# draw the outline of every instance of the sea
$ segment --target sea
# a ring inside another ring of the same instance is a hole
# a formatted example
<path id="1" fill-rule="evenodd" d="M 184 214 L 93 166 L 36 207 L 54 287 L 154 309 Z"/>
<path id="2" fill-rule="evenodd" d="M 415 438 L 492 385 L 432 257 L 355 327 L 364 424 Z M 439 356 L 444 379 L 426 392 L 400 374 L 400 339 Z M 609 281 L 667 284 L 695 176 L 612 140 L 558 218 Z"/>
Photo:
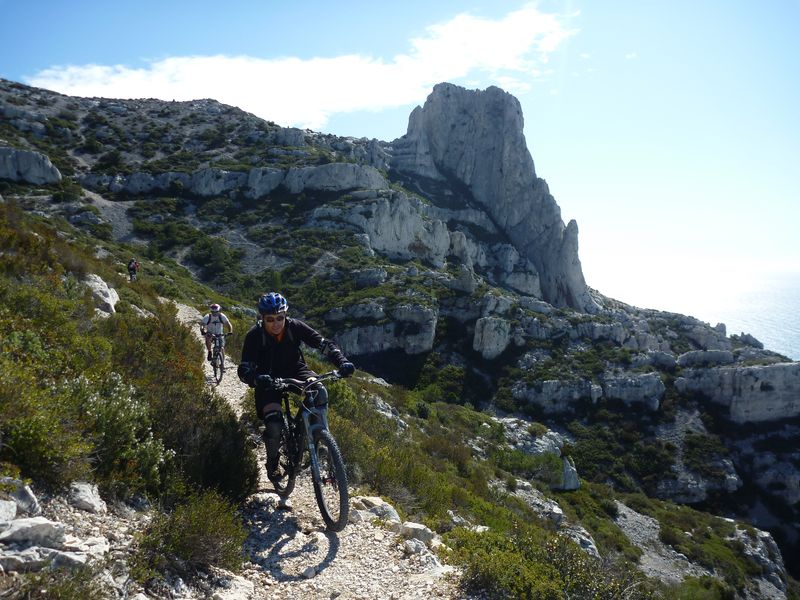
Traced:
<path id="1" fill-rule="evenodd" d="M 692 316 L 713 326 L 724 322 L 728 335 L 748 333 L 763 343 L 765 348 L 795 360 L 800 360 L 800 271 L 787 272 L 767 272 L 742 274 L 732 277 L 716 277 L 706 272 L 695 277 L 675 277 L 666 282 L 662 274 L 651 281 L 640 273 L 638 277 L 618 277 L 609 281 L 610 291 L 597 286 L 601 293 L 635 306 L 662 310 Z"/>

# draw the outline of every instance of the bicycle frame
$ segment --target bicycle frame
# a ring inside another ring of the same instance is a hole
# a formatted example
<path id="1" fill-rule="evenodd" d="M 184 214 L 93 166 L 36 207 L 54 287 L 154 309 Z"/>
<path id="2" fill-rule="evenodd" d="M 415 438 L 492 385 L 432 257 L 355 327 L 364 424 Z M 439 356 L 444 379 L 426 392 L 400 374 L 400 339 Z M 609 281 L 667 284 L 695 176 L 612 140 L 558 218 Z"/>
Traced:
<path id="1" fill-rule="evenodd" d="M 296 425 L 298 417 L 302 418 L 305 440 L 305 451 L 309 452 L 311 459 L 311 465 L 315 475 L 319 476 L 319 466 L 314 448 L 314 432 L 328 429 L 327 409 L 320 409 L 315 406 L 315 399 L 319 390 L 306 388 L 302 393 L 303 397 L 294 418 Z M 282 395 L 286 415 L 292 418 L 289 393 L 286 389 Z M 298 456 L 292 458 L 294 462 L 299 463 L 303 452 L 298 448 Z M 312 417 L 317 417 L 316 422 L 312 423 Z"/>

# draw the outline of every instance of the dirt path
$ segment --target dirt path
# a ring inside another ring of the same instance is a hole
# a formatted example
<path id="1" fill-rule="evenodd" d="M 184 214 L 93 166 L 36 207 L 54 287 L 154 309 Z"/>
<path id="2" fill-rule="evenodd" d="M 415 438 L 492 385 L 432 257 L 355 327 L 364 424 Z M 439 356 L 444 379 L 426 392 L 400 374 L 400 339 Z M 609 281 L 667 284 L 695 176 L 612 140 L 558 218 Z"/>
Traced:
<path id="1" fill-rule="evenodd" d="M 402 537 L 367 522 L 351 523 L 339 534 L 326 532 L 316 504 L 310 479 L 306 471 L 299 477 L 296 488 L 290 498 L 290 507 L 281 508 L 279 498 L 266 478 L 264 463 L 266 459 L 264 448 L 257 432 L 253 432 L 253 440 L 258 452 L 260 467 L 259 491 L 247 500 L 243 509 L 245 523 L 251 532 L 245 548 L 250 557 L 242 575 L 256 586 L 252 598 L 319 599 L 405 600 L 415 598 L 465 598 L 455 583 L 455 571 L 450 567 L 438 564 L 429 553 L 406 555 Z M 242 398 L 248 389 L 236 377 L 236 366 L 231 358 L 226 357 L 228 368 L 219 386 L 214 384 L 210 363 L 205 363 L 207 382 L 230 403 L 238 415 L 242 410 Z M 194 326 L 202 316 L 196 309 L 178 304 L 178 319 L 193 326 L 192 330 L 200 337 L 199 328 Z"/>

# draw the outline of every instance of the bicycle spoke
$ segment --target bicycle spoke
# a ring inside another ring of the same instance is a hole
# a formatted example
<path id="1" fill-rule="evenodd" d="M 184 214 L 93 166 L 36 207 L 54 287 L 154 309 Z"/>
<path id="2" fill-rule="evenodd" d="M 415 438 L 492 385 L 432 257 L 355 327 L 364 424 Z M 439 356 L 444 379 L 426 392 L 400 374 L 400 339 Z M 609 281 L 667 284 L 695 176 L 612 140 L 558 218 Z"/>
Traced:
<path id="1" fill-rule="evenodd" d="M 314 486 L 315 494 L 323 519 L 331 531 L 341 531 L 346 525 L 349 512 L 349 500 L 346 475 L 340 451 L 335 441 L 328 431 L 321 431 L 315 444 L 319 469 L 319 473 L 314 473 Z"/>

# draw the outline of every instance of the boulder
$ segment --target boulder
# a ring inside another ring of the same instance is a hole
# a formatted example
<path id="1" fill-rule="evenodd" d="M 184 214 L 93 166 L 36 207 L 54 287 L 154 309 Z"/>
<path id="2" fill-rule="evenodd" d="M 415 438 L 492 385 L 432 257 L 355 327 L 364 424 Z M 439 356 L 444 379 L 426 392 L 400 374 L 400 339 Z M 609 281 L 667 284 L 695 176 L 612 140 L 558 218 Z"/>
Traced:
<path id="1" fill-rule="evenodd" d="M 41 153 L 25 150 L 19 150 L 7 147 L 0 147 L 0 179 L 4 179 L 38 185 L 58 183 L 63 179 L 59 170 L 53 165 L 48 157 Z"/>
<path id="2" fill-rule="evenodd" d="M 475 326 L 475 332 L 473 338 L 473 349 L 481 354 L 484 359 L 491 360 L 498 357 L 507 347 L 511 338 L 511 323 L 505 319 L 493 317 L 485 317 L 477 320 Z"/>
<path id="3" fill-rule="evenodd" d="M 91 291 L 96 307 L 101 311 L 107 315 L 115 313 L 115 305 L 120 299 L 118 294 L 115 289 L 110 287 L 99 275 L 90 273 L 84 277 L 83 282 Z"/>
<path id="4" fill-rule="evenodd" d="M 403 523 L 401 533 L 405 538 L 418 540 L 428 546 L 433 542 L 435 536 L 434 532 L 424 525 L 413 522 L 407 521 Z"/>
<path id="5" fill-rule="evenodd" d="M 79 509 L 98 514 L 105 514 L 107 511 L 107 506 L 100 496 L 96 485 L 86 482 L 73 482 L 71 485 L 69 498 L 72 505 Z"/>
<path id="6" fill-rule="evenodd" d="M 4 523 L 0 535 L 0 543 L 7 544 L 19 543 L 29 545 L 33 544 L 50 548 L 60 548 L 65 539 L 65 528 L 63 524 L 52 521 L 40 516 L 35 517 L 23 518 Z"/>
<path id="7" fill-rule="evenodd" d="M 564 456 L 562 459 L 562 478 L 560 483 L 551 487 L 556 490 L 569 491 L 580 489 L 580 480 L 574 463 L 571 457 Z"/>
<path id="8" fill-rule="evenodd" d="M 11 488 L 9 494 L 16 504 L 19 512 L 20 511 L 31 516 L 36 516 L 40 514 L 41 508 L 38 500 L 29 486 L 19 480 L 8 477 L 0 477 L 0 484 Z"/>

